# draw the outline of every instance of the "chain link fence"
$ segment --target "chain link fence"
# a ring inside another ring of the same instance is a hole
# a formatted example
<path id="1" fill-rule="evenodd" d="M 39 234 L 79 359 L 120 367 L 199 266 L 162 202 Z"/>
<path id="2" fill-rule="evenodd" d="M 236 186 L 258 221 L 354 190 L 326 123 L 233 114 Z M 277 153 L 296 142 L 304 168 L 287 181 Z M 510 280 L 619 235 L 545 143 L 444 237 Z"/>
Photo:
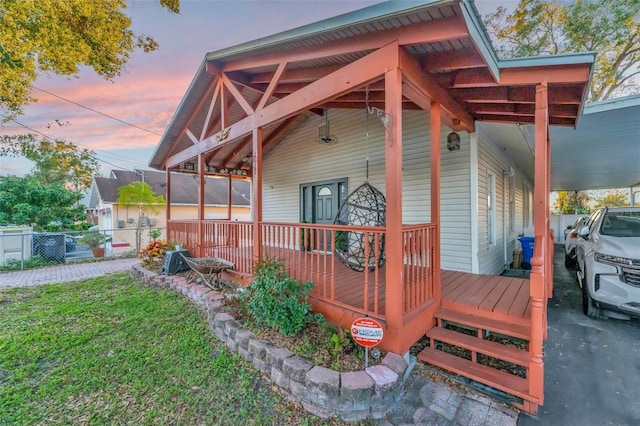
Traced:
<path id="1" fill-rule="evenodd" d="M 157 238 L 166 238 L 166 230 L 162 228 L 143 228 L 139 230 L 140 236 L 140 247 L 136 247 L 138 229 L 106 229 L 102 230 L 92 229 L 85 231 L 44 232 L 34 232 L 31 228 L 0 226 L 0 270 L 10 270 L 23 269 L 54 264 L 60 264 L 94 258 L 110 258 L 130 256 L 136 255 L 138 250 L 150 242 L 159 230 L 160 234 Z"/>

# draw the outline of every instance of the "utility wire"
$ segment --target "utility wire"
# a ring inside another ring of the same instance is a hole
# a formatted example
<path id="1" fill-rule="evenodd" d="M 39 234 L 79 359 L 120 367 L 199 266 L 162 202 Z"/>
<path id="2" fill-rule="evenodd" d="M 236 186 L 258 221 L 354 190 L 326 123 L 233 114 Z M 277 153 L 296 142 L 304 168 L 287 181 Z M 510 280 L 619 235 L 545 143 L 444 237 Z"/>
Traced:
<path id="1" fill-rule="evenodd" d="M 10 120 L 28 130 L 38 134 L 50 140 L 55 142 L 56 139 L 44 133 L 26 125 L 14 119 Z M 98 161 L 120 169 L 128 170 L 128 168 L 120 166 L 98 158 L 95 156 L 94 158 Z M 89 146 L 87 147 L 95 151 L 99 151 L 107 154 L 114 155 L 105 151 L 93 148 Z M 136 163 L 139 161 L 130 158 L 119 156 L 120 157 L 129 160 L 134 163 Z M 0 114 L 3 118 L 8 118 L 6 115 Z"/>
<path id="2" fill-rule="evenodd" d="M 138 129 L 158 136 L 162 136 L 162 134 L 147 129 L 142 127 L 135 124 L 130 123 L 118 118 L 112 116 L 97 110 L 78 103 L 68 99 L 46 90 L 33 86 L 31 87 L 35 89 L 48 94 L 64 101 L 71 103 L 75 105 L 93 112 L 103 116 L 114 120 L 126 125 L 134 127 Z"/>

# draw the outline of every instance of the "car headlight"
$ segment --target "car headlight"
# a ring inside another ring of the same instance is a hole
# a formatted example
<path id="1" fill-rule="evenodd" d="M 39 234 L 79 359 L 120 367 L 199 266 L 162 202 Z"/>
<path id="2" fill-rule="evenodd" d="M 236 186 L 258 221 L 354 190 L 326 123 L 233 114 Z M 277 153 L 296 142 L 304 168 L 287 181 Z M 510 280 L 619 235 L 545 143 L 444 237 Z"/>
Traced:
<path id="1" fill-rule="evenodd" d="M 607 264 L 614 266 L 626 266 L 633 265 L 632 259 L 627 258 L 623 257 L 605 254 L 596 252 L 594 255 L 594 260 L 597 262 Z"/>

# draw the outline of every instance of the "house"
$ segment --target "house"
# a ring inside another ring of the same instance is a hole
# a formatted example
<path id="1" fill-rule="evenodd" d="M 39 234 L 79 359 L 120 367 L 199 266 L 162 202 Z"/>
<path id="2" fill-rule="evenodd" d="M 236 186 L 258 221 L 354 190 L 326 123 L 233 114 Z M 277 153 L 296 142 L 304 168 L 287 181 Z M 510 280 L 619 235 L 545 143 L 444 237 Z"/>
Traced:
<path id="1" fill-rule="evenodd" d="M 552 292 L 553 239 L 549 227 L 549 126 L 575 126 L 581 111 L 594 59 L 592 53 L 498 60 L 471 0 L 425 0 L 416 2 L 388 2 L 258 40 L 207 54 L 152 156 L 150 167 L 168 172 L 169 184 L 175 172 L 198 170 L 198 177 L 245 174 L 252 179 L 252 220 L 245 222 L 208 220 L 200 213 L 197 225 L 172 218 L 167 224 L 169 238 L 188 235 L 188 248 L 200 256 L 220 256 L 235 263 L 234 271 L 250 280 L 253 261 L 267 255 L 284 259 L 288 273 L 299 280 L 314 280 L 311 305 L 333 323 L 348 328 L 357 317 L 369 316 L 383 325 L 382 348 L 404 355 L 425 334 L 431 343 L 418 358 L 509 394 L 516 405 L 532 414 L 543 401 L 543 341 L 546 334 L 546 303 Z M 510 264 L 518 235 L 525 233 L 536 238 L 530 279 L 498 276 Z M 513 364 L 522 370 L 520 376 L 490 367 L 485 361 L 489 356 Z M 526 341 L 524 348 L 513 348 L 486 338 L 499 334 Z M 438 349 L 437 341 L 465 349 L 469 356 L 464 359 Z M 474 331 L 476 338 L 457 332 L 447 324 Z M 526 137 L 525 125 L 533 126 L 533 138 Z"/>
<path id="2" fill-rule="evenodd" d="M 171 181 L 171 196 L 168 198 L 167 173 L 149 170 L 138 170 L 132 171 L 112 170 L 109 177 L 95 177 L 91 190 L 88 210 L 95 219 L 99 229 L 104 230 L 111 235 L 111 248 L 116 251 L 127 251 L 135 247 L 137 223 L 142 220 L 142 229 L 148 231 L 156 229 L 164 232 L 167 226 L 167 211 L 171 212 L 172 217 L 185 221 L 197 219 L 199 186 L 196 175 L 182 174 L 173 174 Z M 244 179 L 235 179 L 210 177 L 206 179 L 204 187 L 204 214 L 206 219 L 222 219 L 234 221 L 243 221 L 250 220 L 250 197 L 251 187 L 250 182 Z M 136 181 L 143 181 L 149 184 L 155 193 L 171 200 L 168 211 L 162 205 L 156 214 L 149 212 L 140 220 L 137 207 L 118 206 L 119 189 Z M 146 232 L 141 241 L 147 241 Z"/>

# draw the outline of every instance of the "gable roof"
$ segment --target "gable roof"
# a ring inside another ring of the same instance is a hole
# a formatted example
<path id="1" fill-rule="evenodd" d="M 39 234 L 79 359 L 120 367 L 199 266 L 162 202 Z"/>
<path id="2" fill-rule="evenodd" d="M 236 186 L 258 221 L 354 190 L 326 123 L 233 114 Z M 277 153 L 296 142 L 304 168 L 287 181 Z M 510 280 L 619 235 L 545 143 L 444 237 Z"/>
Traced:
<path id="1" fill-rule="evenodd" d="M 146 170 L 129 171 L 119 170 L 113 170 L 110 177 L 94 177 L 94 188 L 90 208 L 94 207 L 100 199 L 105 203 L 116 203 L 118 196 L 118 189 L 137 181 L 143 181 L 149 184 L 156 194 L 162 195 L 166 200 L 166 173 L 162 172 Z M 171 205 L 198 205 L 198 186 L 197 175 L 191 174 L 171 173 Z M 228 201 L 228 179 L 220 177 L 207 177 L 205 181 L 205 205 L 213 205 L 226 206 Z M 240 179 L 232 179 L 232 205 L 250 207 L 250 182 Z"/>
<path id="2" fill-rule="evenodd" d="M 468 0 L 424 0 L 420 1 L 390 1 L 236 46 L 207 54 L 154 152 L 149 164 L 156 169 L 176 168 L 183 157 L 196 158 L 191 153 L 195 143 L 206 141 L 206 166 L 248 170 L 251 166 L 251 134 L 246 132 L 224 141 L 215 137 L 248 117 L 252 108 L 262 104 L 264 112 L 272 104 L 392 43 L 398 43 L 404 53 L 419 65 L 417 72 L 422 73 L 443 107 L 443 123 L 457 130 L 465 129 L 459 123 L 471 123 L 475 120 L 492 122 L 533 123 L 536 85 L 544 81 L 549 86 L 549 121 L 551 125 L 575 126 L 581 111 L 595 57 L 594 53 L 559 55 L 501 61 L 497 58 L 473 2 Z M 284 119 L 262 125 L 264 154 L 272 149 L 294 128 L 313 114 L 322 114 L 323 108 L 365 108 L 366 91 L 364 85 L 329 100 L 309 99 L 309 108 Z M 384 108 L 384 75 L 365 85 L 371 91 L 369 106 Z M 403 109 L 429 109 L 427 105 L 404 93 Z M 262 98 L 265 92 L 271 93 L 266 102 Z M 223 109 L 227 127 L 222 126 Z"/>

